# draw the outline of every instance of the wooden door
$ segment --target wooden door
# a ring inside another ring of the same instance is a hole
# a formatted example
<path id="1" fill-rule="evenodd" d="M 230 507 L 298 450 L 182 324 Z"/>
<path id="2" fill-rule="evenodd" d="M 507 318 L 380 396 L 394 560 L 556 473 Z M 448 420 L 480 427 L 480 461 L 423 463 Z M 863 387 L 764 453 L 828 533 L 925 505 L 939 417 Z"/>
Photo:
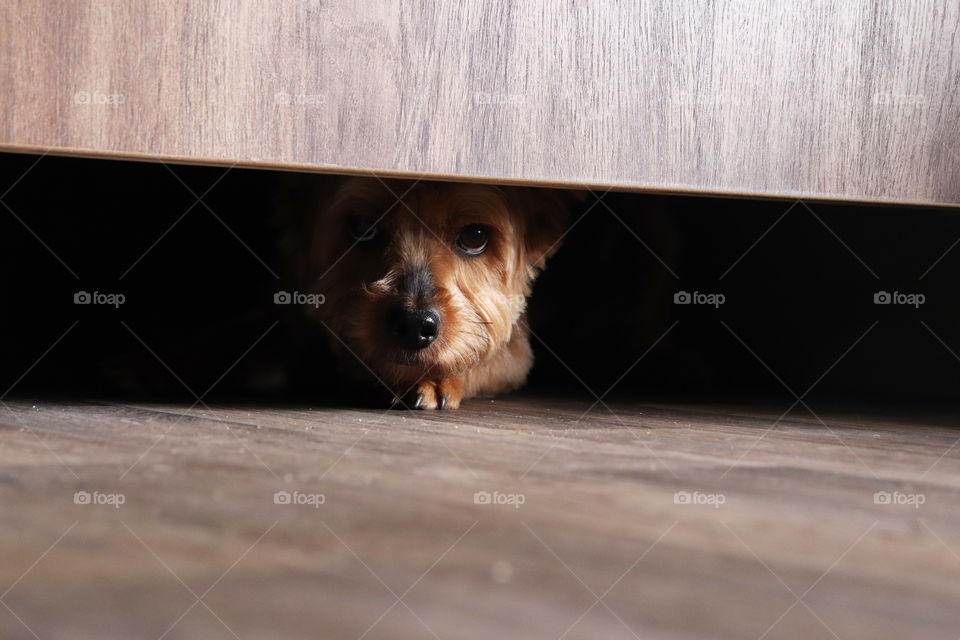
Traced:
<path id="1" fill-rule="evenodd" d="M 0 149 L 339 172 L 367 172 L 506 182 L 581 184 L 634 189 L 955 205 L 960 203 L 958 111 L 960 78 L 960 5 L 950 0 L 840 0 L 798 3 L 793 0 L 693 2 L 567 2 L 559 0 L 401 3 L 395 1 L 79 0 L 6 0 L 0 7 Z"/>

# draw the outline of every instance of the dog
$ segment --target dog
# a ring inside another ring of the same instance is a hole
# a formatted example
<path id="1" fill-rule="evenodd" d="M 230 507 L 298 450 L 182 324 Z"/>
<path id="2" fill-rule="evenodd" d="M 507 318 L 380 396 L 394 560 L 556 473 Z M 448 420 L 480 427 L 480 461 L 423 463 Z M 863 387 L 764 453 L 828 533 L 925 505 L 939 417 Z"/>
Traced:
<path id="1" fill-rule="evenodd" d="M 532 285 L 548 259 L 558 249 L 573 206 L 584 199 L 580 191 L 368 178 L 346 178 L 321 205 L 308 234 L 301 271 L 306 277 L 305 288 L 325 301 L 306 310 L 329 331 L 331 346 L 352 378 L 373 377 L 389 390 L 394 405 L 425 410 L 458 408 L 464 399 L 512 391 L 523 385 L 534 361 L 524 312 Z"/>

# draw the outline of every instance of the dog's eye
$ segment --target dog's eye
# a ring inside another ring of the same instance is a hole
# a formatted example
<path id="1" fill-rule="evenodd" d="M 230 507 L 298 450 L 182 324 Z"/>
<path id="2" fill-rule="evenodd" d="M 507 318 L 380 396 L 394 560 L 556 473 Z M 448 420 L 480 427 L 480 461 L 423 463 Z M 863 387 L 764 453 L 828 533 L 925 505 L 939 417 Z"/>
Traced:
<path id="1" fill-rule="evenodd" d="M 352 238 L 359 242 L 363 242 L 371 240 L 377 235 L 377 228 L 375 222 L 365 218 L 357 217 L 353 217 L 348 220 L 348 230 Z"/>
<path id="2" fill-rule="evenodd" d="M 479 255 L 484 252 L 487 246 L 489 237 L 489 232 L 487 228 L 478 224 L 473 224 L 467 226 L 460 230 L 455 242 L 457 249 L 465 255 L 474 256 Z"/>

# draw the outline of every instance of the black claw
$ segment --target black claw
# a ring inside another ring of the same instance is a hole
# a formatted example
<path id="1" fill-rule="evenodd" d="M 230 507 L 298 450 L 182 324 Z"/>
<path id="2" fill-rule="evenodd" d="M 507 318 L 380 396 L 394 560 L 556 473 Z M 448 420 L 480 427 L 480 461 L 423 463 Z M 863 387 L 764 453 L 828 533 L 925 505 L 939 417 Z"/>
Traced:
<path id="1" fill-rule="evenodd" d="M 447 396 L 441 394 L 438 407 L 441 410 L 445 409 L 445 408 L 447 401 Z"/>
<path id="2" fill-rule="evenodd" d="M 390 402 L 390 407 L 392 408 L 396 406 L 400 401 L 400 398 L 397 396 L 393 396 L 392 400 Z"/>
<path id="3" fill-rule="evenodd" d="M 423 393 L 419 393 L 413 405 L 413 408 L 418 409 L 420 408 L 424 399 L 424 395 Z"/>

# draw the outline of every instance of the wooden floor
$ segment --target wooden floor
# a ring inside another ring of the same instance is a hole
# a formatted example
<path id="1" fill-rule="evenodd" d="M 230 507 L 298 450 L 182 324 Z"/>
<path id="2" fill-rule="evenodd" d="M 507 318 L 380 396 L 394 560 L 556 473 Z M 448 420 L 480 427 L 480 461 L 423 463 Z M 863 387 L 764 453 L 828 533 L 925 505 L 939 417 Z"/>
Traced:
<path id="1" fill-rule="evenodd" d="M 0 639 L 106 639 L 487 639 L 745 638 L 956 639 L 960 630 L 960 432 L 949 420 L 880 418 L 854 413 L 792 414 L 771 430 L 784 407 L 767 410 L 621 404 L 593 407 L 583 401 L 506 398 L 467 403 L 459 412 L 423 413 L 227 406 L 212 408 L 140 404 L 13 402 L 0 416 Z"/>

